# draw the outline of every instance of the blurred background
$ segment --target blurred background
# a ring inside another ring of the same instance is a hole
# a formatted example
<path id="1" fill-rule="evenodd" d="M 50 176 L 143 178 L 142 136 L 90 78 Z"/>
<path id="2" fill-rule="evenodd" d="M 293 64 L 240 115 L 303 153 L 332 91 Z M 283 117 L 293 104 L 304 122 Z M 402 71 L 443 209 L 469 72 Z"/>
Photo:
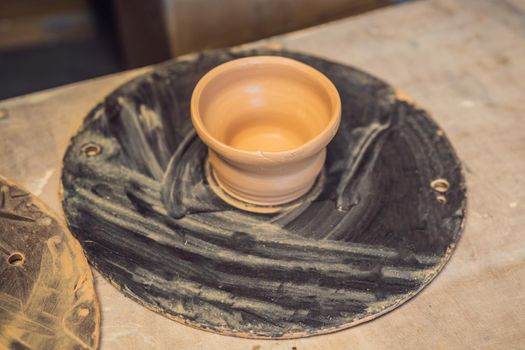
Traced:
<path id="1" fill-rule="evenodd" d="M 304 28 L 402 2 L 401 0 L 76 0 L 0 0 L 0 100 L 40 90 L 163 61 L 181 55 L 212 48 L 226 47 Z"/>

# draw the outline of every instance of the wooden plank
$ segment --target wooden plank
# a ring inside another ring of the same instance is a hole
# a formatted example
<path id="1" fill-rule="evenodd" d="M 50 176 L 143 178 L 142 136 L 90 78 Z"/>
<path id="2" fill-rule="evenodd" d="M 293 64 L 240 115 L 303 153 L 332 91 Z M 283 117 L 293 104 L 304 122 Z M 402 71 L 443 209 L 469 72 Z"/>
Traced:
<path id="1" fill-rule="evenodd" d="M 136 0 L 115 0 L 115 10 L 125 63 L 131 68 L 154 63 L 177 56 L 212 48 L 219 48 L 243 43 L 353 15 L 392 4 L 392 0 L 325 0 L 321 2 L 314 0 L 271 0 L 233 0 L 223 1 L 219 6 L 216 0 L 152 0 L 148 1 Z"/>
<path id="2" fill-rule="evenodd" d="M 83 0 L 29 0 L 21 1 L 5 0 L 0 2 L 0 50 L 11 50 L 50 43 L 80 40 L 93 37 L 96 33 L 92 22 L 87 1 Z"/>
<path id="3" fill-rule="evenodd" d="M 174 56 L 211 48 L 219 48 L 243 43 L 298 29 L 357 14 L 391 4 L 391 0 L 303 0 L 299 1 L 291 0 L 233 0 L 223 1 L 219 7 L 215 0 L 195 0 L 191 1 L 177 0 L 162 0 L 169 47 Z"/>
<path id="4" fill-rule="evenodd" d="M 132 68 L 160 62 L 169 59 L 171 56 L 168 34 L 166 30 L 166 15 L 163 6 L 163 0 L 151 0 L 147 1 L 139 0 L 115 0 L 114 4 L 116 20 L 118 25 L 117 29 L 119 36 L 124 62 L 128 68 Z"/>
<path id="5" fill-rule="evenodd" d="M 288 48 L 357 66 L 399 87 L 429 111 L 449 136 L 465 166 L 469 198 L 469 217 L 464 235 L 450 263 L 431 285 L 412 301 L 388 315 L 353 329 L 329 335 L 290 341 L 245 340 L 211 334 L 180 325 L 146 310 L 123 296 L 103 280 L 96 279 L 102 306 L 102 348 L 111 348 L 258 349 L 337 349 L 350 347 L 355 349 L 488 348 L 519 348 L 525 341 L 525 237 L 522 233 L 525 222 L 525 166 L 524 111 L 525 72 L 522 62 L 525 52 L 524 1 L 429 0 L 388 8 L 365 15 L 276 38 L 266 42 L 283 44 Z M 38 194 L 55 209 L 59 208 L 58 185 L 62 155 L 70 137 L 88 111 L 116 86 L 137 72 L 131 72 L 0 103 L 0 108 L 6 108 L 9 116 L 0 120 L 0 173 L 10 176 Z"/>

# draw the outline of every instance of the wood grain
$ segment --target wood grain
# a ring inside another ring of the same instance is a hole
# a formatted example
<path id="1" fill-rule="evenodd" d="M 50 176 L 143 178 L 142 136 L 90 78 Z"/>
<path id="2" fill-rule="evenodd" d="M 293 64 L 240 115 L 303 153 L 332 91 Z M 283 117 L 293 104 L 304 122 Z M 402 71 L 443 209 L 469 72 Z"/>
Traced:
<path id="1" fill-rule="evenodd" d="M 445 136 L 424 111 L 398 98 L 394 90 L 381 81 L 351 67 L 292 52 L 255 50 L 234 53 L 222 50 L 201 54 L 183 62 L 168 62 L 120 87 L 90 113 L 65 154 L 63 172 L 64 208 L 70 228 L 80 241 L 93 265 L 125 294 L 149 308 L 176 320 L 199 328 L 238 336 L 259 338 L 291 338 L 331 332 L 370 320 L 400 305 L 427 285 L 449 259 L 461 232 L 465 206 L 465 190 L 459 162 Z M 342 103 L 341 125 L 327 152 L 327 160 L 319 190 L 305 197 L 302 204 L 277 214 L 252 214 L 232 207 L 215 195 L 207 181 L 204 168 L 207 149 L 194 132 L 190 119 L 189 98 L 198 79 L 213 67 L 232 59 L 255 55 L 282 55 L 303 61 L 327 75 L 339 90 Z"/>
<path id="2" fill-rule="evenodd" d="M 100 312 L 93 284 L 93 279 L 80 245 L 51 213 L 32 195 L 0 177 L 0 348 L 19 349 L 98 349 L 100 330 Z"/>
<path id="3" fill-rule="evenodd" d="M 95 280 L 103 315 L 101 349 L 182 349 L 277 350 L 361 349 L 520 349 L 525 341 L 525 237 L 522 233 L 525 226 L 525 166 L 524 112 L 525 71 L 521 63 L 525 53 L 524 1 L 518 0 L 424 0 L 389 8 L 273 39 L 272 43 L 357 67 L 373 74 L 405 91 L 429 111 L 449 137 L 463 164 L 469 192 L 468 218 L 462 238 L 450 262 L 431 284 L 416 297 L 393 312 L 349 330 L 322 336 L 290 340 L 256 340 L 227 337 L 190 328 L 149 311 L 123 295 L 95 271 Z M 91 108 L 117 87 L 142 71 L 132 71 L 0 102 L 0 107 L 10 115 L 0 121 L 0 171 L 37 194 L 54 210 L 61 208 L 58 192 L 62 158 L 70 140 Z"/>
<path id="4" fill-rule="evenodd" d="M 177 0 L 164 0 L 159 2 L 160 10 L 165 27 L 165 34 L 172 57 L 213 48 L 220 48 L 239 44 L 323 23 L 337 19 L 358 14 L 392 4 L 391 0 L 325 0 L 321 2 L 314 0 L 303 0 L 299 1 L 289 0 L 230 0 L 219 6 L 212 0 L 194 0 L 190 2 Z"/>

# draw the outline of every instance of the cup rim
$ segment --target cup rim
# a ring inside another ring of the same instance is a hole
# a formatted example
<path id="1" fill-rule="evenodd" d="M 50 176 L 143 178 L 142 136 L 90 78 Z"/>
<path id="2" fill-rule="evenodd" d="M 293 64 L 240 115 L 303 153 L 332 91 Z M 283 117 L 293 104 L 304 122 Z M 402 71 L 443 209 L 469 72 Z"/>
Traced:
<path id="1" fill-rule="evenodd" d="M 340 96 L 335 86 L 323 73 L 312 67 L 295 59 L 279 56 L 250 56 L 225 62 L 213 68 L 200 79 L 193 90 L 190 107 L 192 123 L 198 134 L 205 144 L 216 152 L 236 160 L 247 162 L 288 162 L 298 159 L 303 159 L 317 153 L 329 143 L 336 134 L 341 118 L 341 103 Z M 326 91 L 333 106 L 329 121 L 325 128 L 312 138 L 296 148 L 284 151 L 246 151 L 228 145 L 215 138 L 205 127 L 200 114 L 199 106 L 200 98 L 207 84 L 221 74 L 243 67 L 258 64 L 276 64 L 295 68 L 314 78 Z"/>

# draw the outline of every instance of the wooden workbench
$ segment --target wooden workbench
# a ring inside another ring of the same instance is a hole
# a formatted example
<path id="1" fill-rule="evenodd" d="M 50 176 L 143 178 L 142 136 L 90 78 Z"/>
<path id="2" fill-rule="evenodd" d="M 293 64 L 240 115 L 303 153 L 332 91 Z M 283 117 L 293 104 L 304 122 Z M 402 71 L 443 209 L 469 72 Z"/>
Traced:
<path id="1" fill-rule="evenodd" d="M 525 1 L 509 0 L 425 0 L 388 8 L 276 38 L 255 45 L 274 43 L 296 50 L 352 65 L 369 72 L 400 88 L 430 112 L 450 138 L 464 164 L 468 190 L 468 209 L 466 229 L 457 249 L 444 271 L 418 296 L 403 306 L 376 320 L 342 332 L 298 340 L 272 341 L 239 339 L 196 330 L 169 320 L 134 303 L 96 274 L 96 286 L 102 309 L 102 349 L 294 349 L 440 349 L 516 349 L 525 346 L 525 193 L 525 60 Z M 114 88 L 145 69 L 128 72 L 0 102 L 0 174 L 9 177 L 39 196 L 56 211 L 60 212 L 58 189 L 62 157 L 69 140 L 89 110 Z"/>

